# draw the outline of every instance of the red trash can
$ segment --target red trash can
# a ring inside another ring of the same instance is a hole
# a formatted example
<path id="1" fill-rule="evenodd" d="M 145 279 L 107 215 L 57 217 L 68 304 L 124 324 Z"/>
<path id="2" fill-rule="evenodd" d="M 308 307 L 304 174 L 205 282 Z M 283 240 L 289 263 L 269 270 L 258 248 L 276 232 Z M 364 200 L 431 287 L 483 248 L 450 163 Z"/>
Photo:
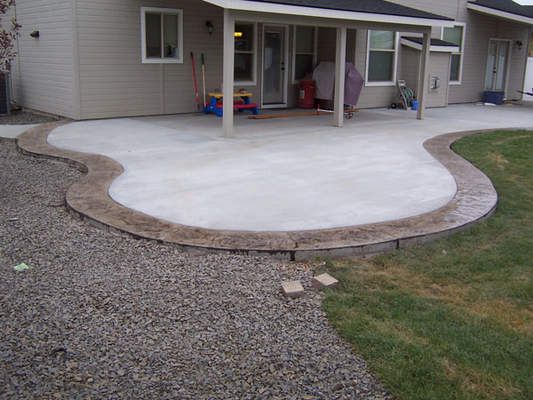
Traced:
<path id="1" fill-rule="evenodd" d="M 302 80 L 299 84 L 299 90 L 298 107 L 306 109 L 311 109 L 315 107 L 315 98 L 316 88 L 314 80 Z"/>

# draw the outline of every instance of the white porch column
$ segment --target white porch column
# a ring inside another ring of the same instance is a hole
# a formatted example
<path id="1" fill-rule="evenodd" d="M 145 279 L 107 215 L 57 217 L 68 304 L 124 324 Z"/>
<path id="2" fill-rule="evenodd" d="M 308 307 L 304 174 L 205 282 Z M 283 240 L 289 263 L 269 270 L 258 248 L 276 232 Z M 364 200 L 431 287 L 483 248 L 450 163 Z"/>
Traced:
<path id="1" fill-rule="evenodd" d="M 235 19 L 229 10 L 225 9 L 224 14 L 223 50 L 223 137 L 229 137 L 233 136 L 234 122 L 233 97 L 234 89 L 234 43 Z"/>
<path id="2" fill-rule="evenodd" d="M 334 126 L 341 127 L 343 126 L 344 118 L 344 109 L 345 87 L 346 56 L 347 27 L 337 27 L 336 52 L 335 88 L 334 111 Z"/>
<path id="3" fill-rule="evenodd" d="M 424 115 L 425 113 L 427 96 L 428 86 L 428 68 L 430 56 L 430 39 L 431 31 L 426 31 L 423 35 L 423 45 L 422 50 L 420 56 L 419 75 L 418 80 L 418 97 L 419 103 L 417 115 L 417 119 L 420 120 L 424 119 Z"/>

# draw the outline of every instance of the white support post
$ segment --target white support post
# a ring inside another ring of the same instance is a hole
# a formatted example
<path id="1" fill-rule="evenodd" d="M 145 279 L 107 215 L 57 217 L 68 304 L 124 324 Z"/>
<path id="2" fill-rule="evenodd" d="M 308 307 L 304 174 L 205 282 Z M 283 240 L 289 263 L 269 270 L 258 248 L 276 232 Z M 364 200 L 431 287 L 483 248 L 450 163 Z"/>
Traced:
<path id="1" fill-rule="evenodd" d="M 234 53 L 235 43 L 234 45 L 235 20 L 234 16 L 229 10 L 225 9 L 224 14 L 223 67 L 223 133 L 224 137 L 232 137 L 234 128 L 234 111 L 233 107 L 234 81 Z"/>
<path id="2" fill-rule="evenodd" d="M 428 85 L 428 72 L 430 56 L 430 35 L 431 35 L 430 31 L 426 31 L 423 35 L 423 45 L 422 50 L 420 56 L 419 73 L 418 82 L 418 98 L 419 102 L 417 115 L 417 119 L 420 120 L 424 119 L 425 110 L 426 108 Z"/>
<path id="3" fill-rule="evenodd" d="M 344 110 L 345 88 L 346 55 L 347 27 L 337 27 L 336 52 L 335 84 L 334 114 L 334 126 L 342 127 L 344 122 Z"/>

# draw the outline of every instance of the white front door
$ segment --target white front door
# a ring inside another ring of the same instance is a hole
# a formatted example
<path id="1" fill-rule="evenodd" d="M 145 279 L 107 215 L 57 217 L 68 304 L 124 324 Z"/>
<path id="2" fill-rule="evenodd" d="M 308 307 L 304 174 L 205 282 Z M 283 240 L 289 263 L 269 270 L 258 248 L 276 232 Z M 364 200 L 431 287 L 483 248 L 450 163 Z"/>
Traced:
<path id="1" fill-rule="evenodd" d="M 263 30 L 263 48 L 262 83 L 262 105 L 264 108 L 273 107 L 282 107 L 287 105 L 287 89 L 288 47 L 287 43 L 288 35 L 288 27 L 276 25 L 264 25 Z"/>
<path id="2" fill-rule="evenodd" d="M 510 47 L 510 41 L 506 40 L 491 39 L 489 43 L 489 49 L 485 79 L 485 90 L 492 91 L 505 91 L 506 88 L 507 78 Z"/>

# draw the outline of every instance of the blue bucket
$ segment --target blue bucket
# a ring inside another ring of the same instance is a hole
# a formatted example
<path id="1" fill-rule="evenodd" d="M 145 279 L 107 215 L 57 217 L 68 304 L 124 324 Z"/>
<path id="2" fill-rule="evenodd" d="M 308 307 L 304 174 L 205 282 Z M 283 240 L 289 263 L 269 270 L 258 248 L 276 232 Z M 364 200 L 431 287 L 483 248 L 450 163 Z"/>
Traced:
<path id="1" fill-rule="evenodd" d="M 486 91 L 483 93 L 483 97 L 482 101 L 485 103 L 490 103 L 498 105 L 502 105 L 504 102 L 505 93 L 502 91 Z"/>

